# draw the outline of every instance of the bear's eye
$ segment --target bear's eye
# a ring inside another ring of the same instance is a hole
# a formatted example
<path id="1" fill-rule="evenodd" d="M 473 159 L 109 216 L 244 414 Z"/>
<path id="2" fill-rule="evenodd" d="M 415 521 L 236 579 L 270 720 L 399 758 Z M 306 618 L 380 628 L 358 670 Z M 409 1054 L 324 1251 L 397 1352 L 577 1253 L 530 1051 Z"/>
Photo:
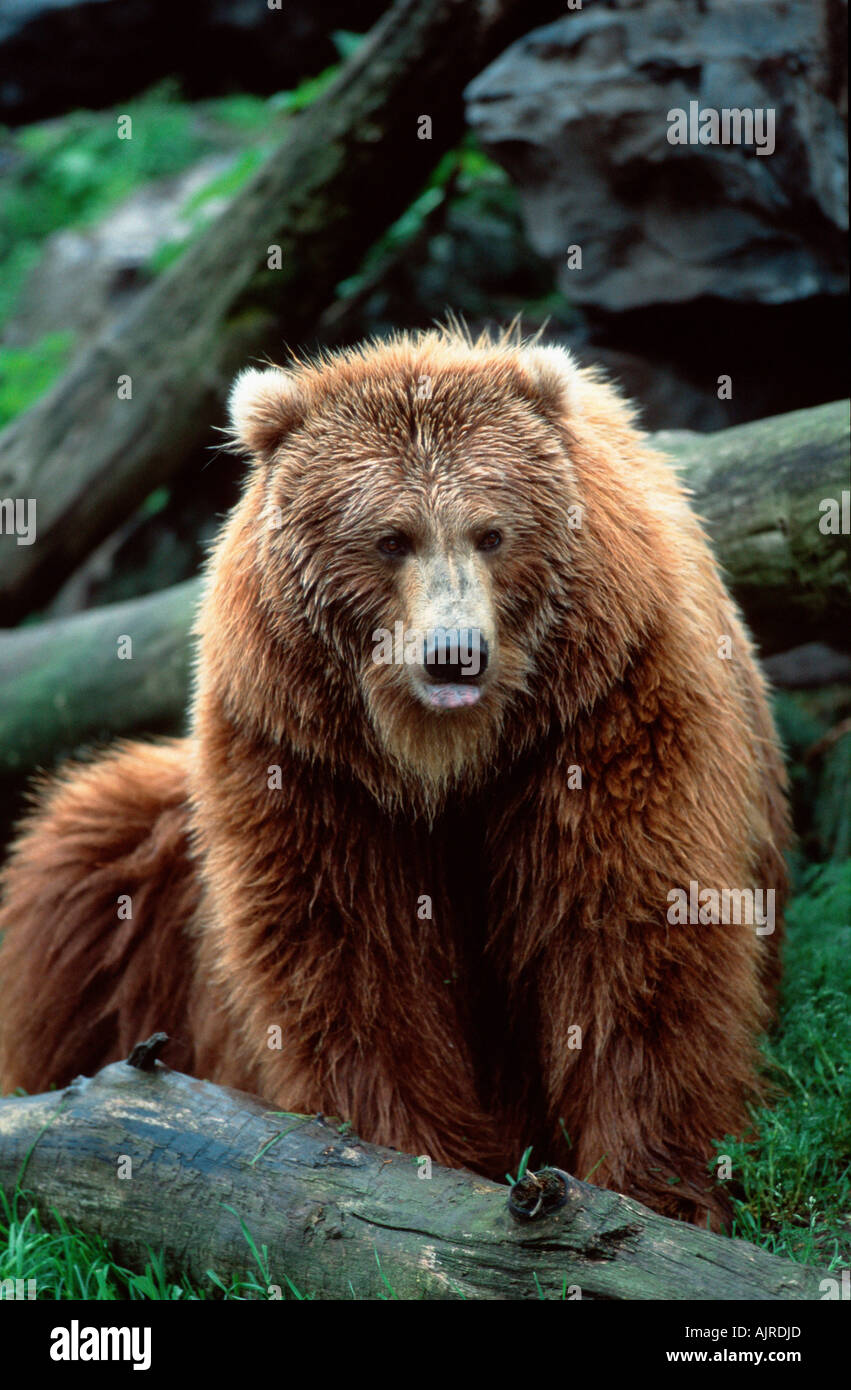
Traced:
<path id="1" fill-rule="evenodd" d="M 381 538 L 378 543 L 378 548 L 381 553 L 389 556 L 396 557 L 407 555 L 410 549 L 410 543 L 406 536 L 396 534 L 392 534 Z"/>
<path id="2" fill-rule="evenodd" d="M 502 539 L 502 535 L 500 531 L 494 529 L 486 532 L 480 539 L 478 543 L 478 549 L 484 551 L 492 551 L 500 546 Z"/>

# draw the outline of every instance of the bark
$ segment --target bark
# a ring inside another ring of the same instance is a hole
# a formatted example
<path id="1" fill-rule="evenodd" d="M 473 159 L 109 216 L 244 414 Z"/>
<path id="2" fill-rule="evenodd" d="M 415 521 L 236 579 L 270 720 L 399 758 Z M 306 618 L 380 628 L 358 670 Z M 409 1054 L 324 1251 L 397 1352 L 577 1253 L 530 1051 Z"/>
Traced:
<path id="1" fill-rule="evenodd" d="M 0 634 L 0 786 L 83 745 L 138 731 L 176 732 L 181 726 L 189 682 L 191 649 L 189 630 L 198 593 L 198 580 L 192 580 L 145 597 Z M 119 657 L 121 637 L 132 638 L 131 656 Z"/>
<path id="2" fill-rule="evenodd" d="M 819 524 L 827 519 L 819 504 L 830 498 L 841 504 L 842 491 L 849 488 L 849 403 L 840 401 L 726 429 L 707 436 L 683 432 L 661 432 L 655 442 L 674 457 L 694 492 L 694 506 L 703 517 L 731 589 L 766 655 L 812 641 L 847 643 L 851 624 L 851 535 L 823 533 Z"/>
<path id="3" fill-rule="evenodd" d="M 92 549 L 158 486 L 175 473 L 222 419 L 222 393 L 235 370 L 253 354 L 283 355 L 282 337 L 294 347 L 311 338 L 318 313 L 333 300 L 336 284 L 356 269 L 367 249 L 415 198 L 437 160 L 462 135 L 464 86 L 538 11 L 516 0 L 483 7 L 468 0 L 397 0 L 325 94 L 293 120 L 283 141 L 226 210 L 120 321 L 80 354 L 53 389 L 0 434 L 0 497 L 37 500 L 37 542 L 19 547 L 12 536 L 0 535 L 0 608 L 8 625 L 43 603 Z M 418 139 L 418 121 L 424 113 L 432 119 L 432 139 Z M 118 377 L 131 378 L 132 399 L 118 399 Z M 280 247 L 282 269 L 266 269 L 268 251 Z"/>
<path id="4" fill-rule="evenodd" d="M 55 1093 L 0 1102 L 0 1185 L 10 1192 L 18 1179 L 46 1216 L 52 1211 L 107 1241 L 118 1259 L 139 1267 L 149 1258 L 148 1249 L 164 1251 L 168 1268 L 206 1284 L 210 1269 L 226 1282 L 253 1269 L 243 1223 L 258 1250 L 268 1247 L 268 1267 L 258 1282 L 325 1298 L 526 1299 L 576 1297 L 595 1299 L 799 1300 L 819 1298 L 821 1271 L 778 1259 L 752 1245 L 665 1219 L 629 1199 L 545 1169 L 550 1199 L 531 1221 L 512 1215 L 528 1196 L 529 1182 L 510 1188 L 463 1171 L 432 1167 L 430 1179 L 421 1179 L 416 1158 L 359 1141 L 335 1122 L 275 1112 L 257 1099 L 170 1071 L 154 1060 L 161 1034 L 151 1047 L 134 1051 L 134 1065 L 116 1063 Z M 132 1159 L 132 1176 L 118 1177 L 120 1159 Z"/>
<path id="5" fill-rule="evenodd" d="M 691 486 L 730 584 L 763 648 L 792 647 L 797 641 L 839 638 L 851 629 L 851 596 L 847 566 L 848 537 L 820 533 L 818 501 L 839 495 L 846 461 L 847 407 L 840 402 L 703 436 L 661 434 L 654 441 L 672 452 Z M 200 585 L 194 579 L 147 597 L 0 634 L 0 787 L 19 780 L 31 767 L 47 764 L 85 743 L 140 732 L 178 732 L 184 716 L 191 651 L 190 630 Z M 132 660 L 118 659 L 117 637 L 127 634 L 133 638 Z"/>

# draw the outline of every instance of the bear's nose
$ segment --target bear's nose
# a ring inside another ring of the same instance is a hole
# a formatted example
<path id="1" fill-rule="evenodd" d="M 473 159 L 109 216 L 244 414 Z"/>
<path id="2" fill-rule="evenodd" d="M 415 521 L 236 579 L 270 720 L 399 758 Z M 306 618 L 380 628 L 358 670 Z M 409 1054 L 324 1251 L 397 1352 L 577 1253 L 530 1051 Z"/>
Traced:
<path id="1" fill-rule="evenodd" d="M 488 643 L 483 634 L 476 628 L 456 628 L 452 629 L 434 629 L 427 633 L 425 647 L 425 671 L 432 682 L 443 684 L 456 684 L 466 681 L 476 681 L 484 674 L 488 663 Z"/>

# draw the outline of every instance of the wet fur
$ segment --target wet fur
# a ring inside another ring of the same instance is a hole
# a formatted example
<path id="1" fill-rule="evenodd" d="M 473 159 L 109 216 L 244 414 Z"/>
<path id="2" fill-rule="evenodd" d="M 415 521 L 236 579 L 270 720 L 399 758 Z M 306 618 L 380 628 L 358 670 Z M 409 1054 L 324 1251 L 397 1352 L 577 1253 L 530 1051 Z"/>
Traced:
<path id="1" fill-rule="evenodd" d="M 238 440 L 254 460 L 245 492 L 216 545 L 205 583 L 192 731 L 188 740 L 124 746 L 44 787 L 5 872 L 0 959 L 0 1078 L 34 1092 L 125 1055 L 137 1040 L 162 1027 L 175 1039 L 168 1061 L 212 1080 L 258 1093 L 286 1109 L 349 1117 L 363 1138 L 501 1177 L 530 1143 L 535 1154 L 674 1215 L 719 1224 L 726 1204 L 706 1172 L 715 1139 L 741 1131 L 756 1083 L 755 1040 L 770 1018 L 785 877 L 781 855 L 787 836 L 783 773 L 761 678 L 745 631 L 670 466 L 649 449 L 627 406 L 610 387 L 546 349 L 469 340 L 452 329 L 364 348 L 244 382 L 233 406 Z M 486 577 L 498 631 L 498 662 L 487 700 L 446 717 L 415 704 L 399 668 L 372 664 L 370 634 L 416 601 L 415 580 L 400 582 L 375 566 L 374 531 L 389 520 L 459 536 L 470 516 L 505 519 L 507 546 Z M 668 891 L 699 886 L 776 889 L 779 928 L 766 938 L 743 926 L 669 926 Z M 117 919 L 117 896 L 132 894 L 133 920 Z M 720 635 L 732 637 L 732 661 L 716 655 Z M 584 785 L 568 789 L 568 768 L 579 765 Z M 432 898 L 432 920 L 417 916 L 422 894 Z M 573 1024 L 582 1026 L 582 1049 L 567 1046 Z M 580 504 L 582 528 L 570 529 L 568 508 Z M 281 1026 L 281 1049 L 266 1046 L 272 1026 Z"/>

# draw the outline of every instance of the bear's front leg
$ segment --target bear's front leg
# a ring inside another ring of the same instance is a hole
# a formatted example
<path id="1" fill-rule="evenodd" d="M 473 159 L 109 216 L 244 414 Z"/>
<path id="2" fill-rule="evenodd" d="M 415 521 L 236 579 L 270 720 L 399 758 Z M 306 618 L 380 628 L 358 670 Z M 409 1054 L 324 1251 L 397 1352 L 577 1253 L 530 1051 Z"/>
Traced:
<path id="1" fill-rule="evenodd" d="M 659 632 L 619 683 L 570 729 L 570 737 L 522 787 L 515 812 L 495 831 L 491 848 L 496 900 L 524 905 L 522 914 L 505 914 L 495 928 L 513 987 L 536 996 L 539 1019 L 539 1058 L 552 1154 L 575 1175 L 634 1196 L 663 1213 L 721 1225 L 728 1203 L 711 1170 L 716 1142 L 743 1131 L 748 1099 L 757 1089 L 757 1039 L 769 1020 L 768 985 L 775 970 L 786 876 L 781 856 L 786 834 L 779 763 L 771 746 L 769 717 L 755 672 L 711 664 L 696 683 L 691 662 L 701 654 L 699 641 L 677 659 Z M 730 899 L 733 918 L 700 911 L 700 894 Z M 758 931 L 754 909 L 765 893 L 772 906 L 771 928 Z"/>
<path id="2" fill-rule="evenodd" d="M 279 766 L 281 757 L 240 749 L 211 768 L 209 755 L 203 771 L 215 775 L 216 795 L 200 799 L 194 818 L 206 893 L 198 926 L 200 990 L 197 1023 L 199 1070 L 219 1083 L 250 1089 L 286 1110 L 334 1115 L 351 1122 L 360 1138 L 484 1173 L 500 1172 L 504 1165 L 493 1122 L 479 1098 L 468 1041 L 453 938 L 451 905 L 429 837 L 402 816 L 394 820 L 354 786 L 307 784 L 303 764 Z M 431 905 L 428 917 L 422 912 L 425 892 Z"/>
<path id="3" fill-rule="evenodd" d="M 496 1139 L 492 1117 L 484 1112 L 476 1088 L 472 1062 L 456 1011 L 452 976 L 436 969 L 399 921 L 392 925 L 390 945 L 377 942 L 368 921 L 344 920 L 335 909 L 315 904 L 292 887 L 286 913 L 267 923 L 264 968 L 260 973 L 247 955 L 240 961 L 228 956 L 229 1003 L 212 1025 L 211 1052 L 199 1050 L 200 1064 L 214 1081 L 252 1090 L 282 1109 L 299 1113 L 321 1113 L 349 1121 L 360 1138 L 453 1166 L 465 1166 L 486 1174 L 502 1173 L 505 1159 Z M 215 928 L 203 946 L 203 978 L 221 972 L 213 963 L 221 942 Z M 243 926 L 255 934 L 255 949 L 262 950 L 256 916 Z"/>
<path id="4" fill-rule="evenodd" d="M 673 926 L 608 920 L 573 930 L 549 949 L 539 977 L 542 1025 L 542 1059 L 553 1153 L 576 1176 L 632 1196 L 661 1213 L 722 1229 L 729 1216 L 728 1198 L 713 1178 L 714 1142 L 741 1131 L 746 1119 L 746 1102 L 755 1085 L 755 1038 L 763 1018 L 751 926 Z"/>

